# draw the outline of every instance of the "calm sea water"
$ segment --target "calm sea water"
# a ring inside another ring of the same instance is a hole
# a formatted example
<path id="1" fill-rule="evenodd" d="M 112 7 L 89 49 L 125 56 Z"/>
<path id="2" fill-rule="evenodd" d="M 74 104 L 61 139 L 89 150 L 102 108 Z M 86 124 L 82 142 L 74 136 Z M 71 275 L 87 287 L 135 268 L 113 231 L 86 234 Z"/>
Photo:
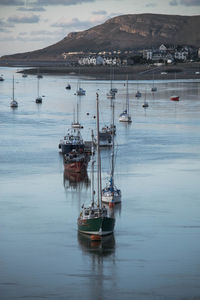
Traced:
<path id="1" fill-rule="evenodd" d="M 124 81 L 118 81 L 113 84 L 119 89 L 115 102 L 115 112 L 117 153 L 115 178 L 116 184 L 122 191 L 122 206 L 115 209 L 116 223 L 114 235 L 104 239 L 102 243 L 93 243 L 78 234 L 76 222 L 82 204 L 90 204 L 90 164 L 88 168 L 88 177 L 80 178 L 65 176 L 62 158 L 58 151 L 58 142 L 67 131 L 73 119 L 73 109 L 79 102 L 80 120 L 84 127 L 82 134 L 85 140 L 89 140 L 91 130 L 95 125 L 96 91 L 100 96 L 100 112 L 101 126 L 111 121 L 110 101 L 105 96 L 110 86 L 109 81 L 95 81 L 89 78 L 81 78 L 81 85 L 86 91 L 86 95 L 79 98 L 74 95 L 77 85 L 77 77 L 69 76 L 45 76 L 40 81 L 40 93 L 44 96 L 42 105 L 35 104 L 37 93 L 37 80 L 35 76 L 24 78 L 13 68 L 0 68 L 0 74 L 4 75 L 5 81 L 0 83 L 0 294 L 0 300 L 25 299 L 125 299 L 200 299 L 200 199 L 199 195 L 200 171 L 200 81 L 156 81 L 158 92 L 151 94 L 152 81 L 129 82 L 130 107 L 133 123 L 127 126 L 118 122 L 118 117 L 124 108 L 126 95 Z M 103 184 L 109 173 L 110 159 L 110 150 L 103 150 L 102 155 Z M 12 94 L 12 74 L 15 74 L 15 95 L 19 105 L 18 109 L 12 110 L 9 105 Z M 168 99 L 173 94 L 180 94 L 180 103 L 175 103 Z M 137 88 L 143 93 L 143 97 L 137 101 L 134 96 Z M 145 93 L 149 106 L 145 111 L 142 107 Z M 71 92 L 64 89 L 68 82 L 73 86 Z"/>

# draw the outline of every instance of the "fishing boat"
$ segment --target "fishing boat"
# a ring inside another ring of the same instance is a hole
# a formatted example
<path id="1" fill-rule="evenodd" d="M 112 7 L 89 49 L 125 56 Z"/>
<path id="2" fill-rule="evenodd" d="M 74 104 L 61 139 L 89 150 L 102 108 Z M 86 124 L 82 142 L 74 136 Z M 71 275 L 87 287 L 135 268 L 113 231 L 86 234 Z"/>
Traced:
<path id="1" fill-rule="evenodd" d="M 100 156 L 99 137 L 99 97 L 97 92 L 96 102 L 97 104 L 97 119 L 96 117 L 97 123 L 97 194 L 97 202 L 95 202 L 94 195 L 95 195 L 94 186 L 94 153 L 92 156 L 92 188 L 91 205 L 87 207 L 82 206 L 82 209 L 77 221 L 78 228 L 78 232 L 90 235 L 92 240 L 99 240 L 103 236 L 108 235 L 113 233 L 115 224 L 115 220 L 114 215 L 110 214 L 110 212 L 107 208 L 103 206 L 102 200 L 101 185 L 101 160 Z"/>
<path id="2" fill-rule="evenodd" d="M 17 108 L 18 107 L 18 103 L 14 98 L 14 75 L 13 77 L 13 81 L 12 96 L 12 101 L 10 103 L 10 107 L 13 108 Z"/>
<path id="3" fill-rule="evenodd" d="M 84 151 L 85 145 L 79 130 L 71 128 L 68 132 L 60 142 L 58 147 L 61 149 L 62 154 L 66 154 L 70 152 L 74 149 L 82 151 Z"/>
<path id="4" fill-rule="evenodd" d="M 40 79 L 38 76 L 37 83 L 37 97 L 35 101 L 35 102 L 39 104 L 42 103 L 42 98 L 43 97 L 39 96 L 39 83 Z"/>
<path id="5" fill-rule="evenodd" d="M 110 130 L 108 129 L 106 128 L 108 127 L 103 127 L 101 131 L 99 131 L 99 146 L 102 147 L 111 147 L 112 145 L 112 134 Z M 96 146 L 97 144 L 97 137 L 94 142 L 95 144 Z"/>
<path id="6" fill-rule="evenodd" d="M 121 202 L 121 193 L 120 189 L 117 188 L 114 183 L 114 161 L 115 163 L 114 153 L 115 149 L 113 148 L 115 147 L 114 140 L 114 133 L 112 133 L 112 138 L 113 142 L 112 145 L 111 164 L 111 168 L 110 177 L 108 183 L 104 189 L 103 187 L 102 194 L 102 202 L 109 204 L 109 206 L 115 206 L 113 205 Z M 114 102 L 112 106 L 113 124 L 113 128 L 114 126 Z"/>
<path id="7" fill-rule="evenodd" d="M 79 173 L 86 172 L 89 160 L 90 160 L 90 156 L 85 153 L 84 151 L 80 150 L 73 149 L 72 151 L 64 155 L 63 160 L 64 158 L 64 166 L 65 170 L 76 173 Z"/>
<path id="8" fill-rule="evenodd" d="M 120 114 L 119 119 L 120 122 L 125 122 L 129 123 L 132 122 L 131 117 L 129 113 L 129 100 L 128 85 L 128 79 L 127 77 L 126 92 L 126 109 Z"/>

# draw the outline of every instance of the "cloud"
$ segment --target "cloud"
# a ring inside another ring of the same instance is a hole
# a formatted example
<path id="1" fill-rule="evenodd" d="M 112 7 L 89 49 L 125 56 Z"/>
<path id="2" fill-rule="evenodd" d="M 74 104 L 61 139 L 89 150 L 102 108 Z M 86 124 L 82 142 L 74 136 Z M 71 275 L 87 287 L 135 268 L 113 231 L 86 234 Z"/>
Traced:
<path id="1" fill-rule="evenodd" d="M 22 0 L 0 0 L 0 5 L 5 6 L 23 6 L 24 5 L 24 1 Z"/>
<path id="2" fill-rule="evenodd" d="M 200 0 L 172 0 L 168 3 L 172 6 L 175 6 L 180 5 L 189 7 L 187 6 L 200 6 Z"/>
<path id="3" fill-rule="evenodd" d="M 20 7 L 16 10 L 21 11 L 29 11 L 38 12 L 47 11 L 42 7 Z"/>
<path id="4" fill-rule="evenodd" d="M 38 23 L 40 19 L 41 18 L 37 15 L 32 14 L 30 15 L 24 15 L 18 16 L 20 15 L 14 15 L 8 18 L 7 20 L 8 22 L 17 23 Z"/>
<path id="5" fill-rule="evenodd" d="M 0 24 L 1 30 L 2 32 L 4 27 L 5 28 L 10 27 L 8 28 L 13 27 L 14 27 L 14 25 L 5 21 L 4 19 L 0 19 Z"/>
<path id="6" fill-rule="evenodd" d="M 156 3 L 150 3 L 146 4 L 146 7 L 153 7 L 157 6 Z"/>
<path id="7" fill-rule="evenodd" d="M 83 3 L 94 2 L 97 0 L 38 0 L 34 3 L 39 6 L 39 5 L 44 6 L 63 5 L 65 6 L 81 4 Z"/>
<path id="8" fill-rule="evenodd" d="M 180 3 L 181 5 L 188 6 L 200 6 L 200 0 L 181 0 Z"/>
<path id="9" fill-rule="evenodd" d="M 57 22 L 52 24 L 51 26 L 54 27 L 60 27 L 67 28 L 69 27 L 74 29 L 72 30 L 79 29 L 77 30 L 84 29 L 88 29 L 88 28 L 96 25 L 97 24 L 97 20 L 90 20 L 82 21 L 77 18 L 73 18 L 72 20 L 68 21 L 62 18 Z"/>
<path id="10" fill-rule="evenodd" d="M 172 6 L 177 6 L 178 4 L 177 0 L 173 0 L 168 3 Z"/>
<path id="11" fill-rule="evenodd" d="M 98 11 L 93 11 L 92 14 L 95 15 L 107 15 L 107 12 L 104 10 L 100 10 Z"/>

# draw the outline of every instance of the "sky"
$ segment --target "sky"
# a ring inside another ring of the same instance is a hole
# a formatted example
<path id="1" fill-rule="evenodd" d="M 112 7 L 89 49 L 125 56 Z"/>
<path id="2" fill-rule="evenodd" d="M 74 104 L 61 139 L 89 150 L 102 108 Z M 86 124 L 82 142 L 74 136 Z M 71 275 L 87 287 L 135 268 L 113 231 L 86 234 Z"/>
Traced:
<path id="1" fill-rule="evenodd" d="M 200 15 L 200 0 L 111 0 L 0 0 L 0 56 L 18 53 L 40 49 L 53 44 L 61 40 L 71 32 L 86 30 L 96 25 L 98 25 L 113 17 L 126 14 L 154 13 L 163 14 L 185 15 L 189 16 L 196 15 Z"/>

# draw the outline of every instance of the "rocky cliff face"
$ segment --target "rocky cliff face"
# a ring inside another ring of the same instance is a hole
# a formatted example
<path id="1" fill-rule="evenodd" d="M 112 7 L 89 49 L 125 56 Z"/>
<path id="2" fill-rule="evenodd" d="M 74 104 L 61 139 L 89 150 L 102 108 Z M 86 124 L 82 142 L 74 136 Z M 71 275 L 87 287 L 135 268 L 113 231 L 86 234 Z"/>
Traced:
<path id="1" fill-rule="evenodd" d="M 138 49 L 161 46 L 161 44 L 188 45 L 200 47 L 200 35 L 199 31 L 200 25 L 200 16 L 183 16 L 171 15 L 149 14 L 144 14 L 134 15 L 130 14 L 116 17 L 111 19 L 102 24 L 81 32 L 72 32 L 62 40 L 55 44 L 40 50 L 7 56 L 2 57 L 2 59 L 25 60 L 56 60 L 61 58 L 63 52 L 69 52 L 113 50 L 121 50 Z"/>

